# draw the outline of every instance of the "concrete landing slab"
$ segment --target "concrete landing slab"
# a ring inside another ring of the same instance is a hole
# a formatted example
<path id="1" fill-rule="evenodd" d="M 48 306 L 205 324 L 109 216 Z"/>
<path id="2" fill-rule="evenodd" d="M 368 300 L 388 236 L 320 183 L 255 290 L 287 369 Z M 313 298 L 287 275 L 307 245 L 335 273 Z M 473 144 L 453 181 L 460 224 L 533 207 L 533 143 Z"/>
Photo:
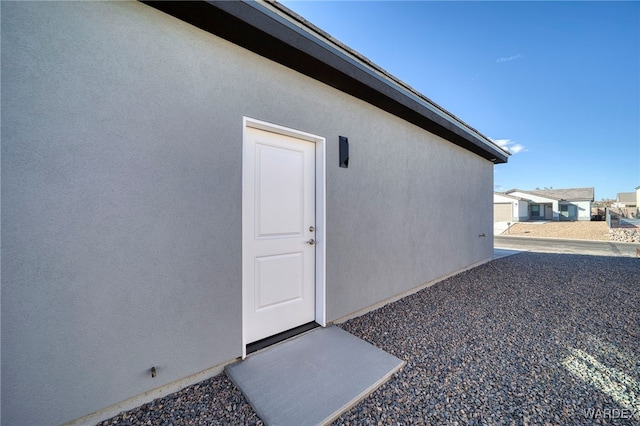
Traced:
<path id="1" fill-rule="evenodd" d="M 266 424 L 279 426 L 322 425 L 330 423 L 384 383 L 403 366 L 405 362 L 335 326 L 317 329 L 249 356 L 244 360 L 226 367 L 226 374 L 242 392 L 258 415 Z"/>

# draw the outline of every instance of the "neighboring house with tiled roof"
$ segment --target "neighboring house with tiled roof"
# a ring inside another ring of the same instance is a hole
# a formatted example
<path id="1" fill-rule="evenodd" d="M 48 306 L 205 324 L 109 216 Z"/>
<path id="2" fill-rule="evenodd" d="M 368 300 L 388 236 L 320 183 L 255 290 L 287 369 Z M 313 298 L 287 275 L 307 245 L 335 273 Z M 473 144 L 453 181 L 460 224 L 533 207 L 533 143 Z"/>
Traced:
<path id="1" fill-rule="evenodd" d="M 568 221 L 579 220 L 591 220 L 591 204 L 594 200 L 594 187 L 588 187 L 584 188 L 555 189 L 535 190 L 524 190 L 514 189 L 501 193 L 494 194 L 494 222 L 496 218 L 496 204 L 504 204 L 507 196 L 517 200 L 517 211 L 515 200 L 512 204 L 512 211 L 518 213 L 513 215 L 513 221 L 532 220 L 564 220 Z M 523 215 L 521 210 L 523 202 L 526 202 L 527 214 Z M 497 209 L 506 210 L 503 206 Z"/>
<path id="2" fill-rule="evenodd" d="M 625 192 L 623 193 L 618 193 L 616 199 L 616 207 L 637 207 L 636 192 Z"/>
<path id="3" fill-rule="evenodd" d="M 638 216 L 638 209 L 637 194 L 640 190 L 636 188 L 636 192 L 630 192 L 618 193 L 616 197 L 616 202 L 611 205 L 613 211 L 617 213 L 623 217 L 630 218 L 634 218 Z"/>

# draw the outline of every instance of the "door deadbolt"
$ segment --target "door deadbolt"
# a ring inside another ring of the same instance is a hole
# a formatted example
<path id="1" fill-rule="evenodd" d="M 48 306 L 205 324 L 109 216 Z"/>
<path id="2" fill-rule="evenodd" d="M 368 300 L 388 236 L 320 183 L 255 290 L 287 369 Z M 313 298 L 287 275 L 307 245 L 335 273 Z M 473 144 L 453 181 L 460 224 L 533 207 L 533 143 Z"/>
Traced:
<path id="1" fill-rule="evenodd" d="M 310 226 L 309 229 L 310 232 L 314 232 L 315 231 L 315 227 L 314 226 Z"/>
<path id="2" fill-rule="evenodd" d="M 306 244 L 310 245 L 314 245 L 315 244 L 315 240 L 313 238 L 311 239 L 307 241 L 306 240 Z"/>

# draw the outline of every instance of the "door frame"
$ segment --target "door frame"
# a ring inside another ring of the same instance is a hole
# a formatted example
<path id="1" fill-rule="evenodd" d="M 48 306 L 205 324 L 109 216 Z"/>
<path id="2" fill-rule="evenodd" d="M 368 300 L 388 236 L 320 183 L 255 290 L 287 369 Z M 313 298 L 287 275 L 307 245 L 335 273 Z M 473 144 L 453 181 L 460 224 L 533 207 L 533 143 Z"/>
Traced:
<path id="1" fill-rule="evenodd" d="M 315 233 L 315 321 L 322 326 L 326 326 L 326 201 L 326 141 L 324 137 L 244 116 L 243 118 L 242 151 L 242 269 L 242 294 L 241 307 L 244 300 L 248 277 L 244 275 L 245 265 L 245 238 L 244 233 L 247 221 L 253 221 L 245 207 L 245 196 L 249 184 L 246 177 L 248 172 L 246 159 L 247 135 L 247 128 L 254 128 L 315 143 Z M 246 358 L 246 347 L 247 343 L 245 329 L 244 311 L 242 308 L 242 359 Z"/>

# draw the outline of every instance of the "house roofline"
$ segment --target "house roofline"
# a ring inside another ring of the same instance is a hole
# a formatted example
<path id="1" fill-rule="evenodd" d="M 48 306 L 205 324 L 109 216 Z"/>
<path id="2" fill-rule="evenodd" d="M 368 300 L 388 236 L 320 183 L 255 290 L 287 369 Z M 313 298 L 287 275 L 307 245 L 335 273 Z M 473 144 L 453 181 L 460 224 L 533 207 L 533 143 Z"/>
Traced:
<path id="1" fill-rule="evenodd" d="M 509 193 L 514 192 L 519 192 L 527 194 L 533 196 L 541 198 L 544 198 L 553 201 L 558 201 L 561 199 L 559 198 L 549 196 L 536 194 L 529 191 L 517 189 L 513 189 L 513 190 L 508 191 Z M 533 201 L 531 200 L 526 200 L 529 201 Z"/>
<path id="2" fill-rule="evenodd" d="M 206 31 L 371 104 L 443 138 L 496 164 L 506 163 L 510 154 L 476 130 L 442 108 L 417 91 L 374 64 L 363 56 L 347 47 L 280 4 L 272 1 L 141 1 L 146 4 Z"/>
<path id="3" fill-rule="evenodd" d="M 508 194 L 514 192 L 520 192 L 534 196 L 542 198 L 546 198 L 550 200 L 561 201 L 589 201 L 594 202 L 594 197 L 590 198 L 584 197 L 575 197 L 565 198 L 557 197 L 546 195 L 542 195 L 537 193 L 530 190 L 523 190 L 515 188 L 504 192 Z"/>
<path id="4" fill-rule="evenodd" d="M 502 196 L 508 198 L 519 201 L 531 201 L 524 198 L 515 196 L 502 192 L 494 192 L 494 195 Z"/>

